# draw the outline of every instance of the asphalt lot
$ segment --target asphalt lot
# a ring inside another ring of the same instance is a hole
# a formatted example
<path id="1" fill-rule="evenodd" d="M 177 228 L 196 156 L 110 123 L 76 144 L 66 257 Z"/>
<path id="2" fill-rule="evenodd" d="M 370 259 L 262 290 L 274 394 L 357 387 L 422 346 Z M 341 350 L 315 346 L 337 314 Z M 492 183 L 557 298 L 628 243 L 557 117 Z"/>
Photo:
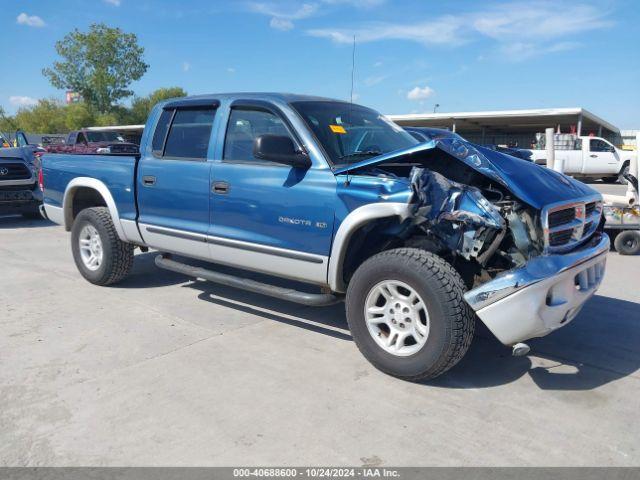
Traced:
<path id="1" fill-rule="evenodd" d="M 79 276 L 72 260 L 68 233 L 48 222 L 0 217 L 0 464 L 5 466 L 78 465 L 525 465 L 640 465 L 640 277 L 640 258 L 609 254 L 607 275 L 599 291 L 573 323 L 546 338 L 531 341 L 532 354 L 518 359 L 485 332 L 476 337 L 467 357 L 445 376 L 427 384 L 411 384 L 383 375 L 368 364 L 350 339 L 341 305 L 318 309 L 301 307 L 159 270 L 153 265 L 153 253 L 138 255 L 134 273 L 124 284 L 109 288 L 93 287 Z"/>

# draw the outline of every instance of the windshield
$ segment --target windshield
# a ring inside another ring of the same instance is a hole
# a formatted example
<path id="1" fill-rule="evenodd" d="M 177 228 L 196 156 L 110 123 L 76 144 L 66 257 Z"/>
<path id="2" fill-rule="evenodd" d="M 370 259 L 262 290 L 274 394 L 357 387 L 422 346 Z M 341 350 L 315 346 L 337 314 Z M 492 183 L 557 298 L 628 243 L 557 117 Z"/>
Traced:
<path id="1" fill-rule="evenodd" d="M 458 140 L 467 141 L 459 135 L 453 132 L 444 130 L 430 129 L 408 129 L 407 131 L 415 138 L 422 142 L 422 141 L 441 140 L 449 138 L 454 138 Z"/>
<path id="2" fill-rule="evenodd" d="M 408 148 L 420 143 L 401 128 L 374 110 L 344 102 L 321 101 L 319 102 L 295 102 L 290 105 L 299 113 L 323 147 L 333 165 L 340 167 L 361 161 L 365 159 L 397 150 Z"/>
<path id="3" fill-rule="evenodd" d="M 120 142 L 124 144 L 125 140 L 118 132 L 107 132 L 91 131 L 87 131 L 86 134 L 89 142 Z"/>

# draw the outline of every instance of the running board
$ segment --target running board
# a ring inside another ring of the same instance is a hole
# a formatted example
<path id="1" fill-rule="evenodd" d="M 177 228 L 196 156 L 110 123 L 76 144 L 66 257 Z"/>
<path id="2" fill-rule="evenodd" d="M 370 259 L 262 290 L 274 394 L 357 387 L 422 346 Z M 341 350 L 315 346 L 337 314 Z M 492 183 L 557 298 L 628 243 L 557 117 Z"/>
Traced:
<path id="1" fill-rule="evenodd" d="M 218 272 L 200 267 L 191 266 L 171 259 L 169 254 L 160 254 L 155 259 L 156 265 L 160 268 L 193 277 L 208 280 L 216 283 L 273 297 L 308 306 L 328 306 L 339 302 L 341 300 L 337 296 L 329 293 L 320 293 L 318 294 L 303 292 L 291 289 L 270 285 L 253 280 Z"/>

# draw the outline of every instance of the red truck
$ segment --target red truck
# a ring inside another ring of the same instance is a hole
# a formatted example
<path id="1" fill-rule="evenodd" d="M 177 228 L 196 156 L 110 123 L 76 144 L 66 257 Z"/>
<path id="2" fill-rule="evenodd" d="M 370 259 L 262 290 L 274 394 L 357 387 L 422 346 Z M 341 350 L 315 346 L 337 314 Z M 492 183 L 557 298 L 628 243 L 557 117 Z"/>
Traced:
<path id="1" fill-rule="evenodd" d="M 125 141 L 121 134 L 115 131 L 96 130 L 83 129 L 69 133 L 66 143 L 48 146 L 47 151 L 51 153 L 92 154 L 120 154 L 127 155 L 136 154 L 140 151 L 138 145 Z"/>

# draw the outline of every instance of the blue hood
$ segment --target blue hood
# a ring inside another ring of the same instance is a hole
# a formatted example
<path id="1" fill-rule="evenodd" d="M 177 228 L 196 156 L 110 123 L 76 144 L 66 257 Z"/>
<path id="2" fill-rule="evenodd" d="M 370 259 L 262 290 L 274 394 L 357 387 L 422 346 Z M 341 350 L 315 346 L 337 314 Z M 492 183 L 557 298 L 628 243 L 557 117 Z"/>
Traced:
<path id="1" fill-rule="evenodd" d="M 597 191 L 586 185 L 567 176 L 531 162 L 485 148 L 454 138 L 447 138 L 419 144 L 409 148 L 373 157 L 335 170 L 335 174 L 352 172 L 387 162 L 416 161 L 422 152 L 438 148 L 482 174 L 501 184 L 522 201 L 537 209 L 541 209 L 543 206 L 558 202 L 570 201 L 585 196 L 598 195 Z"/>

